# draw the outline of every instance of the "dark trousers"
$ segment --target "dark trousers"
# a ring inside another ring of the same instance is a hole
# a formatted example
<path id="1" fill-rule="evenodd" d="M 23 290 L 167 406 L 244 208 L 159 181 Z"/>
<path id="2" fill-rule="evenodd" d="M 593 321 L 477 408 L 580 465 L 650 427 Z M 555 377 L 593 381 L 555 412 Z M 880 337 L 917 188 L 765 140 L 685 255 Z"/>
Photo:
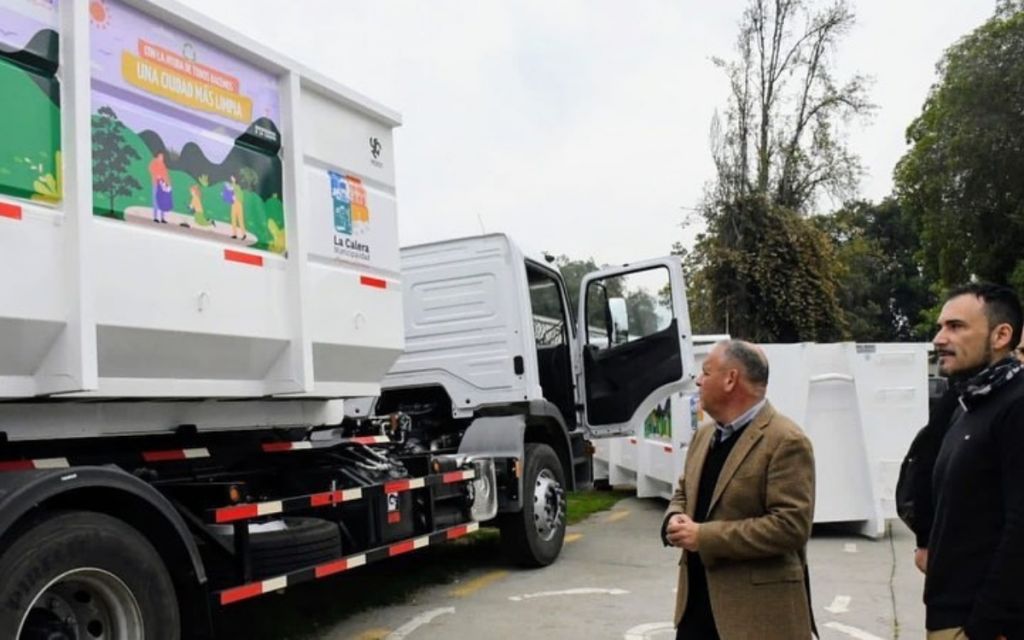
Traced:
<path id="1" fill-rule="evenodd" d="M 687 605 L 677 630 L 676 640 L 720 640 L 715 623 L 711 606 L 705 570 L 697 554 L 687 552 L 688 572 L 688 590 Z"/>
<path id="2" fill-rule="evenodd" d="M 720 637 L 715 626 L 713 619 L 695 616 L 690 616 L 684 615 L 677 629 L 676 640 L 720 640 Z"/>

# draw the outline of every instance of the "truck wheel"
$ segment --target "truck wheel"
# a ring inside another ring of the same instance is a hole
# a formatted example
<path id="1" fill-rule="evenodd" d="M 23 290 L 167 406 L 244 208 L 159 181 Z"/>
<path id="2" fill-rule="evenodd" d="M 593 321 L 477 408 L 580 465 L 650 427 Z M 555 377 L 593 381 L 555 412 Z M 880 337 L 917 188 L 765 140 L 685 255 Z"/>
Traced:
<path id="1" fill-rule="evenodd" d="M 564 470 L 557 456 L 549 445 L 537 443 L 527 443 L 525 450 L 525 468 L 523 480 L 523 510 L 517 513 L 507 514 L 500 519 L 501 543 L 510 557 L 518 564 L 529 567 L 542 567 L 551 564 L 558 556 L 563 545 L 566 527 L 566 510 Z"/>
<path id="2" fill-rule="evenodd" d="M 0 637 L 24 640 L 99 638 L 114 640 L 172 640 L 180 637 L 179 612 L 173 584 L 160 556 L 148 540 L 128 524 L 104 514 L 89 512 L 50 512 L 22 529 L 16 538 L 9 540 L 0 562 Z"/>
<path id="3" fill-rule="evenodd" d="M 334 522 L 313 518 L 286 518 L 287 529 L 251 536 L 251 547 L 254 572 L 259 579 L 280 575 L 296 569 L 308 567 L 339 559 L 342 555 L 342 547 L 339 526 Z"/>
<path id="4" fill-rule="evenodd" d="M 336 560 L 343 555 L 339 525 L 331 521 L 305 517 L 289 517 L 283 519 L 283 529 L 250 533 L 250 547 L 253 575 L 253 579 L 260 579 L 282 575 L 298 569 L 305 568 Z M 211 579 L 224 584 L 235 582 L 235 570 L 231 563 L 212 563 L 208 568 Z M 233 544 L 233 534 L 228 526 L 221 535 L 229 544 Z"/>

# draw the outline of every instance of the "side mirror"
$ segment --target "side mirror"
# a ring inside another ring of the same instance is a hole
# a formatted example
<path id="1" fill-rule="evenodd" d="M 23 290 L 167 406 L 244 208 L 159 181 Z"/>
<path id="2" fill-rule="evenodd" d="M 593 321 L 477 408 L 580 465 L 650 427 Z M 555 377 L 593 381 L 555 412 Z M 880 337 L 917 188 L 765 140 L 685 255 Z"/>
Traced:
<path id="1" fill-rule="evenodd" d="M 629 324 L 628 311 L 626 300 L 621 297 L 611 297 L 607 301 L 608 314 L 610 318 L 609 327 L 610 344 L 613 346 L 625 343 L 629 341 Z"/>

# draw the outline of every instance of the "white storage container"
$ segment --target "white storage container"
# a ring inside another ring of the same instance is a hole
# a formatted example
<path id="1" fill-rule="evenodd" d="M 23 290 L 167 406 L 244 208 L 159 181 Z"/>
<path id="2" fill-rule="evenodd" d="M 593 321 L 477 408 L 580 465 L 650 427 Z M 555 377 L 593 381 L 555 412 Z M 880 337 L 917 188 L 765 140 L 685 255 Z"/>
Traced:
<path id="1" fill-rule="evenodd" d="M 403 347 L 393 143 L 397 114 L 234 33 L 208 30 L 203 19 L 185 8 L 165 2 L 41 3 L 30 0 L 0 0 L 5 26 L 0 46 L 40 52 L 29 69 L 0 58 L 0 92 L 36 106 L 0 115 L 0 138 L 14 139 L 26 162 L 39 162 L 36 181 L 0 164 L 0 325 L 0 398 L 247 398 L 285 395 L 324 398 L 378 394 L 380 381 Z M 45 42 L 58 39 L 60 55 L 48 57 Z M 54 116 L 45 122 L 31 116 L 41 108 Z"/>

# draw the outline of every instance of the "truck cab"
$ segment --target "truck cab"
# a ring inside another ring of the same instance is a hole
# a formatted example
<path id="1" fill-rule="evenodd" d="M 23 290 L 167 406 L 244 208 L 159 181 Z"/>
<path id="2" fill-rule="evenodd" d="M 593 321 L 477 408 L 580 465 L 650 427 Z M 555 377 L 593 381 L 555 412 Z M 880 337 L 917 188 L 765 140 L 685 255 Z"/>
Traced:
<path id="1" fill-rule="evenodd" d="M 513 557 L 526 565 L 545 565 L 558 556 L 564 534 L 564 492 L 589 483 L 592 477 L 587 439 L 632 433 L 652 410 L 697 377 L 680 261 L 672 256 L 589 273 L 576 296 L 570 296 L 560 272 L 542 256 L 525 252 L 507 235 L 493 234 L 406 247 L 400 252 L 406 349 L 382 381 L 382 394 L 376 403 L 350 403 L 349 416 L 399 414 L 409 417 L 402 437 L 427 450 L 496 459 L 499 515 L 496 521 Z"/>

